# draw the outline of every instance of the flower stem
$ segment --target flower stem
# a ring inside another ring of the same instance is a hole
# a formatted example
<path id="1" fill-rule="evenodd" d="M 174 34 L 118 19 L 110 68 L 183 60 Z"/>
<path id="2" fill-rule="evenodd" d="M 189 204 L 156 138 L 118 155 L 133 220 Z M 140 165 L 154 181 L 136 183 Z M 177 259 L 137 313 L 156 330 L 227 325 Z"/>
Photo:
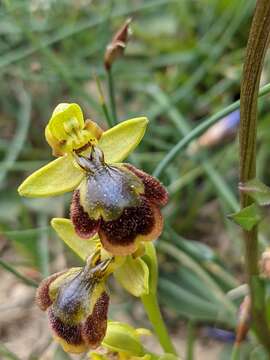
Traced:
<path id="1" fill-rule="evenodd" d="M 6 270 L 13 274 L 14 275 L 23 282 L 27 285 L 33 287 L 38 287 L 38 284 L 33 280 L 25 276 L 19 272 L 12 266 L 2 259 L 0 257 L 0 266 L 1 266 Z"/>
<path id="2" fill-rule="evenodd" d="M 186 355 L 186 359 L 189 360 L 193 360 L 194 356 L 194 346 L 196 338 L 196 329 L 195 324 L 193 320 L 189 320 L 187 326 L 187 336 Z"/>
<path id="3" fill-rule="evenodd" d="M 236 343 L 235 343 L 232 350 L 231 356 L 231 360 L 240 360 L 240 345 Z"/>
<path id="4" fill-rule="evenodd" d="M 150 292 L 150 293 L 141 297 L 145 310 L 156 334 L 161 346 L 166 353 L 170 353 L 176 355 L 177 355 L 176 351 L 169 335 L 165 324 L 161 314 L 156 294 Z"/>
<path id="5" fill-rule="evenodd" d="M 114 124 L 109 113 L 109 112 L 105 99 L 101 83 L 99 78 L 95 73 L 95 78 L 99 94 L 99 101 L 106 119 L 107 123 L 110 126 L 108 127 L 113 127 Z"/>
<path id="6" fill-rule="evenodd" d="M 247 46 L 246 57 L 243 70 L 243 76 L 241 88 L 240 109 L 241 118 L 240 123 L 240 133 L 239 137 L 240 145 L 240 182 L 244 183 L 256 177 L 256 144 L 257 122 L 257 107 L 260 79 L 264 60 L 269 40 L 270 28 L 270 0 L 258 0 L 257 3 L 252 23 Z M 258 229 L 255 227 L 249 231 L 243 230 L 245 250 L 245 262 L 252 304 L 252 316 L 254 329 L 258 338 L 270 355 L 270 334 L 266 319 L 266 311 L 264 301 L 264 295 L 263 288 L 261 294 L 257 293 L 254 285 L 259 274 L 258 261 Z M 254 202 L 248 195 L 240 192 L 241 204 L 241 209 L 250 205 Z"/>
<path id="7" fill-rule="evenodd" d="M 112 71 L 113 70 L 109 69 L 107 70 L 108 82 L 108 89 L 110 101 L 112 117 L 112 122 L 113 120 L 114 125 L 117 124 L 118 120 L 117 122 L 116 102 L 115 99 L 114 82 Z"/>

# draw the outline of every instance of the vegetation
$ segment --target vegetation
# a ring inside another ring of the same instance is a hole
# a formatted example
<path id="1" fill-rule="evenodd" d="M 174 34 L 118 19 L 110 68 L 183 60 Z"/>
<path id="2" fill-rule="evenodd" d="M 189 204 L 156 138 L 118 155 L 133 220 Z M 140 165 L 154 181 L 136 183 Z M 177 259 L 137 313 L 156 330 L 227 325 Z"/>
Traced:
<path id="1" fill-rule="evenodd" d="M 43 199 L 26 199 L 18 196 L 17 188 L 26 176 L 52 160 L 51 150 L 45 140 L 44 131 L 55 105 L 65 102 L 80 104 L 87 118 L 95 120 L 101 128 L 108 129 L 113 123 L 140 116 L 146 116 L 150 121 L 145 136 L 136 150 L 129 158 L 130 163 L 156 177 L 166 186 L 171 200 L 163 211 L 165 222 L 164 230 L 156 244 L 159 263 L 159 282 L 158 295 L 164 316 L 173 338 L 177 334 L 175 344 L 181 356 L 187 359 L 194 358 L 194 347 L 206 328 L 208 338 L 217 338 L 221 345 L 220 359 L 268 358 L 252 331 L 246 340 L 241 339 L 240 354 L 233 345 L 239 307 L 248 293 L 244 266 L 245 260 L 242 231 L 227 216 L 240 210 L 238 198 L 239 146 L 236 136 L 226 139 L 222 136 L 216 142 L 206 135 L 206 144 L 200 141 L 207 130 L 221 119 L 239 108 L 240 86 L 245 50 L 255 4 L 253 0 L 193 1 L 160 0 L 138 1 L 37 1 L 3 1 L 0 10 L 1 25 L 0 47 L 2 55 L 0 59 L 0 126 L 1 130 L 0 149 L 0 221 L 1 237 L 0 244 L 2 273 L 10 272 L 29 287 L 36 287 L 42 278 L 61 269 L 59 258 L 68 267 L 83 263 L 60 240 L 49 224 L 52 217 L 69 217 L 70 194 Z M 266 94 L 270 91 L 268 71 L 269 64 L 266 58 L 261 78 L 257 135 L 257 178 L 267 184 L 270 180 L 268 167 L 269 151 L 269 107 Z M 104 67 L 104 53 L 114 34 L 130 16 L 132 33 L 123 57 L 116 60 L 108 74 Z M 138 309 L 137 300 L 127 295 L 112 281 L 111 292 L 121 303 L 121 312 L 127 312 L 136 327 L 150 327 Z M 269 229 L 266 207 L 264 219 L 259 223 L 258 254 L 255 264 L 257 274 L 262 251 L 267 252 Z M 0 347 L 0 354 L 5 358 L 20 359 L 20 354 L 5 345 L 7 341 L 4 335 Z M 186 349 L 178 347 L 177 338 L 184 319 Z M 70 358 L 56 349 L 52 359 Z M 29 359 L 39 359 L 40 354 L 30 354 Z M 258 194 L 261 188 L 256 183 L 254 193 Z M 257 210 L 251 214 L 253 219 L 259 216 Z M 267 298 L 269 284 L 263 286 Z M 110 318 L 116 320 L 115 311 L 111 311 Z M 253 178 L 252 174 L 242 180 L 246 181 Z M 242 207 L 251 204 L 245 200 Z M 248 186 L 243 190 L 250 195 Z M 235 220 L 243 226 L 238 216 Z M 259 284 L 253 292 L 258 293 Z"/>

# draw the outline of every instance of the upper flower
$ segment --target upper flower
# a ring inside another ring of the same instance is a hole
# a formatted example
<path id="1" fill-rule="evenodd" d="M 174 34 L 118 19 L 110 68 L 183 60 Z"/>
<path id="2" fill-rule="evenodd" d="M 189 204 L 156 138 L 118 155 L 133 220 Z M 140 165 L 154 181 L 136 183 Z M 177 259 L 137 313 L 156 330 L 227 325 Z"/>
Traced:
<path id="1" fill-rule="evenodd" d="M 128 156 L 140 142 L 144 134 L 148 122 L 147 118 L 143 117 L 136 118 L 121 122 L 120 124 L 104 132 L 99 128 L 97 124 L 90 120 L 84 122 L 82 112 L 80 108 L 77 104 L 59 104 L 54 111 L 45 131 L 46 138 L 53 150 L 53 154 L 60 157 L 35 172 L 31 175 L 22 183 L 18 189 L 20 195 L 28 197 L 43 197 L 59 195 L 74 190 L 80 183 L 84 176 L 84 171 L 77 163 L 74 157 L 75 154 L 87 154 L 92 145 L 97 145 L 102 151 L 104 155 L 104 159 L 107 164 L 120 162 Z"/>
<path id="2" fill-rule="evenodd" d="M 163 219 L 159 208 L 167 203 L 168 196 L 165 189 L 158 180 L 128 164 L 119 163 L 137 144 L 143 135 L 147 122 L 146 118 L 138 118 L 124 122 L 104 133 L 95 123 L 88 121 L 84 123 L 80 108 L 75 104 L 63 104 L 56 108 L 46 130 L 46 137 L 56 154 L 61 154 L 60 158 L 31 175 L 19 188 L 19 194 L 27 196 L 43 196 L 54 195 L 75 189 L 71 207 L 71 219 L 79 236 L 83 238 L 89 238 L 98 232 L 103 246 L 106 250 L 115 255 L 127 255 L 136 251 L 139 242 L 155 240 L 160 234 L 163 227 Z"/>
<path id="3" fill-rule="evenodd" d="M 89 348 L 93 349 L 99 346 L 105 335 L 107 326 L 107 316 L 109 301 L 109 297 L 105 287 L 105 280 L 110 272 L 110 263 L 111 259 L 100 261 L 100 257 L 96 251 L 88 260 L 85 268 L 73 268 L 69 270 L 54 274 L 42 281 L 37 291 L 36 297 L 36 301 L 39 307 L 44 311 L 48 310 L 49 322 L 55 338 L 63 347 L 66 352 L 80 353 L 85 351 Z"/>

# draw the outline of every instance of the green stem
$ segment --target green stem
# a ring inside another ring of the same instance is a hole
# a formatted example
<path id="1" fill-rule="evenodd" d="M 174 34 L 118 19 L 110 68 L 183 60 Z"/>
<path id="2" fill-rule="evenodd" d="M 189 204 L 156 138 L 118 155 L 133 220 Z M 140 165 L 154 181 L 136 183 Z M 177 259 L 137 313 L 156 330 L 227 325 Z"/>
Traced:
<path id="1" fill-rule="evenodd" d="M 240 345 L 236 343 L 235 343 L 232 350 L 231 356 L 231 360 L 240 360 Z"/>
<path id="2" fill-rule="evenodd" d="M 180 151 L 186 147 L 189 143 L 200 135 L 219 120 L 233 111 L 239 108 L 240 101 L 236 101 L 217 113 L 203 121 L 197 126 L 187 135 L 178 142 L 166 155 L 160 162 L 152 174 L 156 177 L 159 177 L 166 167 L 177 155 Z M 259 97 L 266 95 L 270 92 L 270 83 L 260 89 L 259 93 Z"/>
<path id="3" fill-rule="evenodd" d="M 161 314 L 157 298 L 158 269 L 158 264 L 157 260 L 156 249 L 153 243 L 149 242 L 145 244 L 145 254 L 143 257 L 143 259 L 147 265 L 149 270 L 149 294 L 141 296 L 141 300 L 144 306 L 146 312 L 155 332 L 164 352 L 173 354 L 177 355 L 176 351 L 168 333 L 167 329 Z"/>
<path id="4" fill-rule="evenodd" d="M 114 124 L 110 115 L 109 112 L 105 99 L 101 83 L 99 78 L 96 74 L 95 76 L 96 82 L 99 94 L 99 101 L 100 103 L 104 114 L 108 125 L 109 127 L 113 127 Z"/>
<path id="5" fill-rule="evenodd" d="M 145 310 L 156 334 L 159 341 L 164 351 L 164 352 L 173 354 L 177 355 L 176 351 L 168 333 L 166 326 L 162 317 L 157 299 L 157 295 L 151 292 L 149 294 L 141 297 Z"/>
<path id="6" fill-rule="evenodd" d="M 195 323 L 191 320 L 188 321 L 187 332 L 187 340 L 186 359 L 189 360 L 193 360 L 194 354 L 194 345 L 196 338 L 196 330 Z"/>
<path id="7" fill-rule="evenodd" d="M 112 117 L 112 120 L 114 125 L 117 124 L 118 120 L 117 122 L 116 102 L 115 99 L 114 82 L 112 71 L 113 70 L 109 69 L 107 70 L 108 82 L 108 89 L 110 101 Z"/>
<path id="8" fill-rule="evenodd" d="M 256 149 L 257 127 L 257 105 L 260 79 L 264 60 L 269 41 L 270 27 L 270 0 L 258 0 L 257 3 L 252 23 L 247 46 L 246 57 L 243 70 L 243 77 L 241 86 L 240 109 L 240 131 L 239 135 L 240 147 L 240 182 L 244 183 L 256 177 Z M 270 334 L 266 319 L 266 311 L 264 301 L 264 292 L 262 288 L 262 294 L 257 293 L 254 285 L 259 274 L 258 261 L 259 257 L 258 244 L 258 229 L 255 227 L 249 231 L 243 230 L 245 253 L 245 263 L 249 286 L 252 305 L 252 321 L 256 334 L 270 356 Z M 241 209 L 250 205 L 254 202 L 247 194 L 240 192 L 241 204 Z"/>
<path id="9" fill-rule="evenodd" d="M 10 265 L 5 261 L 2 259 L 0 259 L 0 266 L 1 266 L 6 270 L 13 274 L 14 275 L 23 282 L 27 285 L 30 286 L 34 287 L 38 287 L 38 284 L 34 281 L 28 278 L 22 274 L 17 271 L 14 267 Z"/>

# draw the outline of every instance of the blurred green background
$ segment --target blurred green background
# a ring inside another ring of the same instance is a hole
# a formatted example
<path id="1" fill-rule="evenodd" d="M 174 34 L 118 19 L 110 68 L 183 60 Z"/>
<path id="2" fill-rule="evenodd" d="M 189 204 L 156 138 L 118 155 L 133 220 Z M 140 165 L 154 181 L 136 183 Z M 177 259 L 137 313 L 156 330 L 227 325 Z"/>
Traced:
<path id="1" fill-rule="evenodd" d="M 114 33 L 128 17 L 132 17 L 132 35 L 123 58 L 113 65 L 118 121 L 145 114 L 150 118 L 150 125 L 142 142 L 129 161 L 151 174 L 173 147 L 196 126 L 238 99 L 244 51 L 255 0 L 79 0 L 75 1 L 67 0 L 4 0 L 0 6 L 0 252 L 1 293 L 0 308 L 0 358 L 25 360 L 44 359 L 70 359 L 50 340 L 45 317 L 33 306 L 34 283 L 49 274 L 79 261 L 56 236 L 48 225 L 52 217 L 68 216 L 70 195 L 55 198 L 30 200 L 19 197 L 16 190 L 21 181 L 33 171 L 52 159 L 51 151 L 44 138 L 44 128 L 55 106 L 61 102 L 76 102 L 82 107 L 86 118 L 92 119 L 105 129 L 107 125 L 99 100 L 95 74 L 100 78 L 107 101 L 107 80 L 103 65 L 104 52 Z M 246 292 L 244 281 L 241 236 L 239 229 L 227 219 L 227 215 L 238 209 L 238 144 L 236 137 L 194 154 L 184 148 L 165 168 L 159 176 L 170 192 L 170 203 L 164 210 L 166 221 L 164 233 L 157 244 L 160 267 L 159 299 L 176 345 L 185 359 L 229 359 L 231 350 L 237 308 Z M 117 319 L 122 318 L 138 326 L 149 326 L 140 304 L 116 285 L 111 283 L 112 296 L 111 317 Z M 266 97 L 260 101 L 258 164 L 258 176 L 267 183 L 270 179 L 268 163 L 270 154 L 269 105 Z M 252 337 L 243 347 L 243 359 L 264 359 Z M 266 245 L 269 230 L 266 221 L 261 224 L 261 240 Z M 266 62 L 261 85 L 269 83 L 269 61 Z M 231 331 L 222 334 L 218 329 Z"/>

